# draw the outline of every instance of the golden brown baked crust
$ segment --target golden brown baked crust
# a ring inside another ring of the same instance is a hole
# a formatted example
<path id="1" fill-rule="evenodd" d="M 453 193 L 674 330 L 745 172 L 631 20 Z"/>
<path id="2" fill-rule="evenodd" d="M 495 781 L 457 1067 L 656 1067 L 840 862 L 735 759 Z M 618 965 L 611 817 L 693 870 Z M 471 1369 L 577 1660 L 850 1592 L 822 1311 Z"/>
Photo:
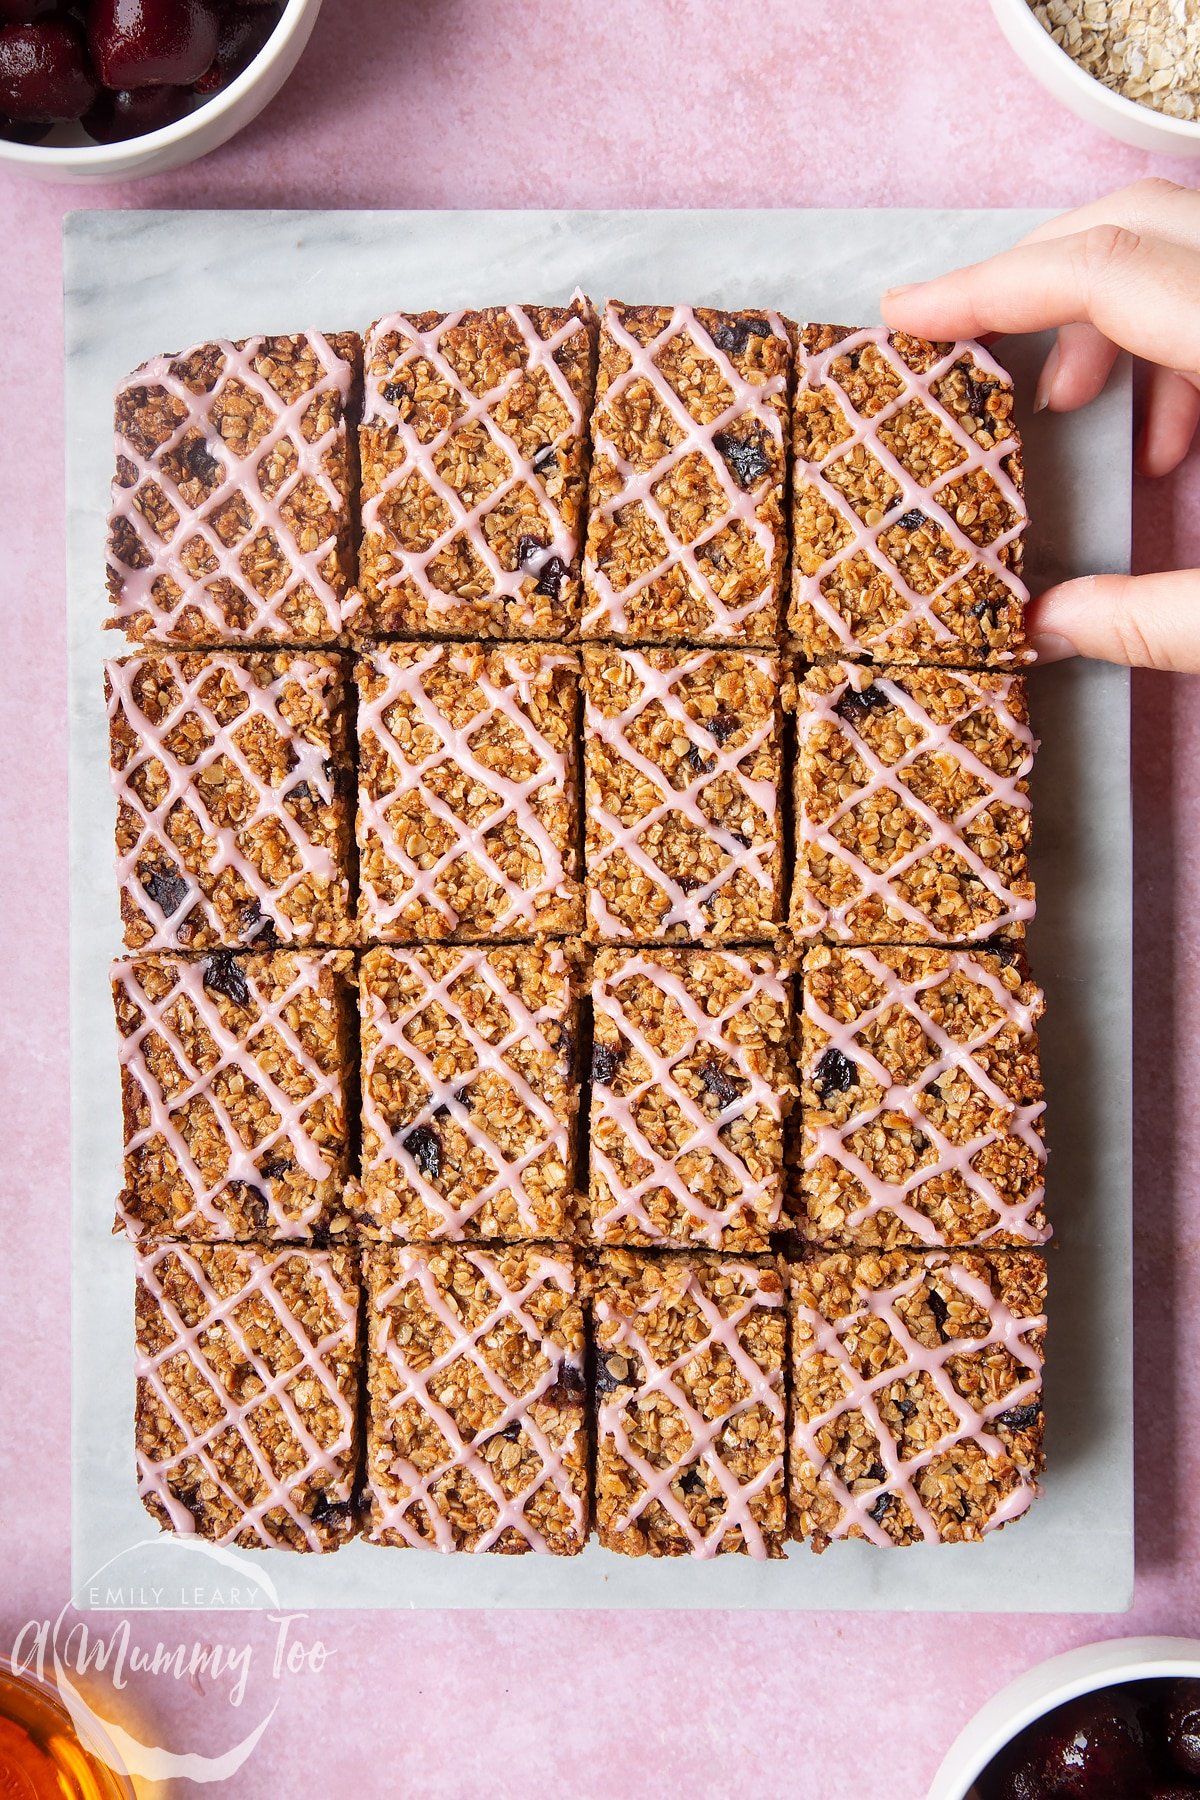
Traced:
<path id="1" fill-rule="evenodd" d="M 125 944 L 132 950 L 199 950 L 218 945 L 265 948 L 280 943 L 339 945 L 349 941 L 353 930 L 349 879 L 352 820 L 348 797 L 351 775 L 344 661 L 331 654 L 217 652 L 150 653 L 109 662 L 105 672 L 112 780 L 117 799 L 116 849 Z"/>
<path id="2" fill-rule="evenodd" d="M 243 1548 L 285 1548 L 313 1553 L 334 1550 L 358 1532 L 354 1487 L 360 1447 L 358 1389 L 361 1360 L 358 1258 L 350 1251 L 165 1243 L 139 1253 L 135 1304 L 137 1388 L 135 1426 L 139 1487 L 144 1506 L 164 1529 Z"/>
<path id="3" fill-rule="evenodd" d="M 1031 829 L 1028 782 L 1035 746 L 1029 723 L 1024 677 L 983 672 L 866 668 L 845 662 L 809 669 L 796 685 L 797 719 L 795 794 L 797 869 L 791 900 L 794 932 L 846 942 L 971 943 L 990 938 L 1021 939 L 1034 907 L 1028 857 Z"/>
<path id="4" fill-rule="evenodd" d="M 1044 1209 L 1043 1093 L 1037 1033 L 1044 1002 L 1019 953 L 911 948 L 821 946 L 810 949 L 803 959 L 797 1056 L 802 1087 L 802 1128 L 790 1169 L 790 1203 L 800 1234 L 811 1243 L 857 1249 L 930 1248 L 982 1243 L 992 1249 L 1040 1242 L 1049 1234 Z"/>
<path id="5" fill-rule="evenodd" d="M 380 645 L 357 666 L 359 914 L 366 939 L 403 943 L 561 936 L 581 929 L 583 909 L 580 879 L 577 755 L 578 665 L 574 653 L 536 645 Z"/>
<path id="6" fill-rule="evenodd" d="M 834 1538 L 865 1537 L 879 1545 L 905 1546 L 920 1542 L 970 1542 L 1022 1515 L 1037 1492 L 1036 1479 L 1043 1466 L 1042 1362 L 1045 1334 L 1046 1263 L 1036 1252 L 963 1252 L 920 1255 L 906 1252 L 810 1254 L 790 1267 L 792 1412 L 790 1447 L 790 1502 L 793 1535 L 809 1539 L 818 1551 Z"/>
<path id="7" fill-rule="evenodd" d="M 884 330 L 808 325 L 799 332 L 796 391 L 793 405 L 792 578 L 788 625 L 802 656 L 815 660 L 838 656 L 880 663 L 1000 665 L 1027 660 L 1023 619 L 1026 594 L 1020 581 L 1025 515 L 1022 451 L 1015 423 L 1012 384 L 1004 370 L 977 344 L 935 344 Z"/>
<path id="8" fill-rule="evenodd" d="M 772 644 L 778 639 L 785 542 L 784 511 L 790 346 L 788 325 L 776 314 L 698 308 L 628 305 L 610 300 L 602 321 L 592 444 L 585 588 L 584 637 L 641 642 L 708 642 Z"/>
<path id="9" fill-rule="evenodd" d="M 366 1252 L 369 1338 L 365 1531 L 372 1543 L 471 1552 L 576 1554 L 589 1535 L 583 1315 L 573 1254 L 559 1245 L 467 1250 L 446 1245 L 427 1248 L 374 1248 Z"/>
<path id="10" fill-rule="evenodd" d="M 783 1280 L 778 1264 L 690 1253 L 655 1257 L 632 1250 L 606 1250 L 598 1256 L 590 1287 L 595 1332 L 596 1512 L 600 1542 L 625 1555 L 781 1554 L 786 1522 L 784 1482 L 784 1375 L 786 1323 Z"/>
<path id="11" fill-rule="evenodd" d="M 588 933 L 593 939 L 639 943 L 772 941 L 783 920 L 781 669 L 776 657 L 719 650 L 589 648 L 584 651 L 584 735 Z"/>
<path id="12" fill-rule="evenodd" d="M 603 949 L 595 956 L 592 977 L 590 1188 L 586 1210 L 588 1232 L 598 1241 L 615 1244 L 691 1245 L 738 1252 L 765 1252 L 781 1222 L 784 1122 L 795 1091 L 788 1053 L 792 1025 L 788 983 L 773 958 L 758 952 Z"/>
<path id="13" fill-rule="evenodd" d="M 107 581 L 115 609 L 110 624 L 138 641 L 197 646 L 224 642 L 330 644 L 341 640 L 343 606 L 356 573 L 352 506 L 357 471 L 348 426 L 361 382 L 361 341 L 356 333 L 304 333 L 205 343 L 176 356 L 159 356 L 132 373 L 118 388 L 115 411 L 117 468 L 112 490 Z"/>
<path id="14" fill-rule="evenodd" d="M 586 452 L 586 424 L 594 383 L 596 320 L 590 301 L 577 295 L 567 307 L 509 306 L 446 314 L 390 315 L 374 323 L 366 339 L 365 408 L 360 430 L 363 528 L 358 594 L 348 616 L 358 636 L 504 637 L 567 640 L 577 632 L 580 602 L 580 538 Z"/>
<path id="15" fill-rule="evenodd" d="M 576 992 L 569 954 L 561 947 L 508 946 L 491 948 L 431 947 L 406 951 L 377 948 L 366 953 L 360 964 L 363 1214 L 364 1232 L 419 1242 L 440 1239 L 557 1239 L 571 1233 L 578 1103 Z"/>

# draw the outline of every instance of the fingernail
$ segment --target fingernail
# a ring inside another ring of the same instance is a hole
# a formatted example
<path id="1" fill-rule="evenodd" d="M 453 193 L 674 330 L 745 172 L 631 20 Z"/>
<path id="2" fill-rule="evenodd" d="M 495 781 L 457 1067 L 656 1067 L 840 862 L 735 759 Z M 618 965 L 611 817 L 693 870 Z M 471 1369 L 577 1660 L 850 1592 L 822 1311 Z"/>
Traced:
<path id="1" fill-rule="evenodd" d="M 1057 338 L 1047 357 L 1038 380 L 1034 401 L 1034 412 L 1037 413 L 1045 409 L 1049 404 L 1054 383 L 1061 358 Z"/>
<path id="2" fill-rule="evenodd" d="M 1030 641 L 1038 663 L 1049 663 L 1067 659 L 1079 654 L 1077 647 L 1061 634 L 1053 632 L 1038 632 L 1031 635 Z"/>
<path id="3" fill-rule="evenodd" d="M 887 289 L 883 296 L 884 301 L 895 299 L 914 291 L 924 283 L 917 282 L 904 284 Z"/>

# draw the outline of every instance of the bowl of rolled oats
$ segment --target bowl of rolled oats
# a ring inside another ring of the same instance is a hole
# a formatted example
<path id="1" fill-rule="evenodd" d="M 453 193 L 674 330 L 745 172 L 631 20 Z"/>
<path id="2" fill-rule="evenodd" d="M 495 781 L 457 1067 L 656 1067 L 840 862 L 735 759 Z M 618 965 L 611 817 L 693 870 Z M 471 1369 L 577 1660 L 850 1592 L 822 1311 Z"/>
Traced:
<path id="1" fill-rule="evenodd" d="M 1076 114 L 1124 142 L 1149 151 L 1184 156 L 1200 156 L 1200 7 L 1195 0 L 991 0 L 992 9 L 1009 43 L 1040 82 Z"/>

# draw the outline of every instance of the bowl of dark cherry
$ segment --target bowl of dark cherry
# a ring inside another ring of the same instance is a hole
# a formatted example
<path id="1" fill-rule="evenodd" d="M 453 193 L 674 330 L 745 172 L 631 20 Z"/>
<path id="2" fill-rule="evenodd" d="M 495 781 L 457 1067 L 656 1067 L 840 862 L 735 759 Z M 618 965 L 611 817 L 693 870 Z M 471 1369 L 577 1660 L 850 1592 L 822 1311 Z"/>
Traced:
<path id="1" fill-rule="evenodd" d="M 959 1735 L 929 1791 L 929 1800 L 1190 1800 L 1200 1800 L 1200 1643 L 1179 1639 L 1118 1640 L 1073 1651 L 1029 1671 L 986 1705 Z"/>
<path id="2" fill-rule="evenodd" d="M 39 179 L 79 182 L 106 181 L 166 170 L 198 157 L 224 143 L 262 110 L 292 72 L 313 28 L 321 0 L 0 0 L 0 162 Z"/>

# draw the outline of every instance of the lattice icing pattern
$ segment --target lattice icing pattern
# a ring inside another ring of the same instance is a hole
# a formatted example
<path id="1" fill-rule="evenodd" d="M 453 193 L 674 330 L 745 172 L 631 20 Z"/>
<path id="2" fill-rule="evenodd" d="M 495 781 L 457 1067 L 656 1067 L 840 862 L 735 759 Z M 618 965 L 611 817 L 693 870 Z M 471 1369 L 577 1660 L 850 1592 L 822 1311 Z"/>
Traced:
<path id="1" fill-rule="evenodd" d="M 560 1247 L 465 1251 L 445 1247 L 373 1249 L 367 1253 L 370 1411 L 367 1459 L 368 1539 L 379 1544 L 471 1552 L 574 1554 L 582 1549 L 588 1532 L 586 1396 L 583 1317 L 572 1253 Z"/>
<path id="2" fill-rule="evenodd" d="M 996 1247 L 1045 1242 L 1043 1096 L 1036 1025 L 1045 1003 L 1021 964 L 981 950 L 819 948 L 808 951 L 803 968 L 800 1057 L 804 1116 L 800 1168 L 794 1171 L 796 1220 L 810 1242 L 854 1248 L 980 1244 Z"/>
<path id="3" fill-rule="evenodd" d="M 791 903 L 796 933 L 852 942 L 971 942 L 988 938 L 1021 938 L 1034 910 L 1034 889 L 1029 873 L 1030 810 L 1028 780 L 1035 752 L 1022 676 L 984 672 L 878 669 L 843 663 L 809 670 L 798 684 L 796 795 L 797 874 Z"/>
<path id="4" fill-rule="evenodd" d="M 587 912 L 590 936 L 613 940 L 770 940 L 776 933 L 783 911 L 780 807 L 781 745 L 778 662 L 773 657 L 707 650 L 625 651 L 590 647 L 584 652 Z"/>
<path id="5" fill-rule="evenodd" d="M 791 1020 L 786 981 L 769 957 L 701 951 L 604 951 L 597 953 L 593 973 L 589 1227 L 595 1239 L 612 1243 L 674 1243 L 753 1252 L 769 1250 L 769 1233 L 780 1225 L 783 1172 L 783 1118 L 795 1091 L 787 1057 Z"/>
<path id="6" fill-rule="evenodd" d="M 745 1552 L 758 1559 L 780 1555 L 786 1522 L 784 1483 L 785 1393 L 785 1321 L 783 1281 L 776 1266 L 700 1255 L 651 1256 L 612 1249 L 600 1254 L 591 1290 L 595 1336 L 596 1500 L 598 1533 L 604 1546 L 629 1555 L 687 1555 L 705 1559 L 722 1552 Z"/>
<path id="7" fill-rule="evenodd" d="M 366 341 L 365 407 L 360 433 L 363 537 L 359 589 L 350 617 L 357 633 L 565 638 L 577 628 L 579 612 L 579 535 L 584 481 L 585 427 L 594 381 L 595 318 L 590 303 L 578 294 L 567 308 L 515 305 L 449 314 L 389 315 L 373 325 Z"/>
<path id="8" fill-rule="evenodd" d="M 136 1328 L 136 1442 L 139 1491 L 144 1505 L 165 1530 L 244 1548 L 285 1548 L 313 1552 L 333 1550 L 357 1532 L 354 1483 L 359 1437 L 357 1398 L 360 1363 L 358 1262 L 350 1252 L 217 1246 L 157 1245 L 137 1257 Z"/>
<path id="9" fill-rule="evenodd" d="M 120 1046 L 126 1184 L 118 1204 L 118 1222 L 130 1235 L 198 1239 L 303 1239 L 346 1231 L 350 1222 L 347 1198 L 348 953 L 312 955 L 282 952 L 240 956 L 221 949 L 195 961 L 161 955 L 113 965 L 112 983 Z"/>
<path id="10" fill-rule="evenodd" d="M 399 942 L 526 937 L 575 931 L 582 924 L 574 731 L 578 701 L 578 666 L 572 654 L 531 646 L 407 645 L 381 648 L 358 666 L 360 912 L 368 935 Z"/>
<path id="11" fill-rule="evenodd" d="M 108 581 L 115 608 L 112 621 L 131 637 L 167 643 L 264 642 L 330 643 L 341 635 L 343 602 L 355 572 L 351 529 L 351 476 L 346 414 L 358 381 L 361 341 L 352 333 L 209 341 L 177 356 L 158 355 L 125 378 L 116 394 L 116 471 L 109 527 Z"/>
<path id="12" fill-rule="evenodd" d="M 105 670 L 113 784 L 117 799 L 117 875 L 126 945 L 136 951 L 345 941 L 351 931 L 348 871 L 350 817 L 344 791 L 349 770 L 341 663 L 331 656 L 186 652 L 111 660 Z"/>
<path id="13" fill-rule="evenodd" d="M 1011 380 L 987 350 L 975 343 L 931 344 L 878 328 L 805 327 L 800 335 L 798 384 L 794 401 L 793 560 L 789 626 L 806 657 L 853 656 L 876 662 L 1003 663 L 1025 659 L 1023 613 L 1028 594 L 1020 579 L 1026 512 Z"/>
<path id="14" fill-rule="evenodd" d="M 790 348 L 788 328 L 777 314 L 610 304 L 603 315 L 592 446 L 585 584 L 584 636 L 596 638 L 771 643 L 778 635 L 785 534 L 783 517 Z"/>
<path id="15" fill-rule="evenodd" d="M 364 1206 L 368 1231 L 413 1240 L 484 1238 L 509 1240 L 553 1238 L 569 1234 L 578 1089 L 575 1071 L 575 1008 L 568 957 L 559 948 L 429 948 L 405 952 L 376 949 L 365 954 L 360 969 Z"/>
<path id="16" fill-rule="evenodd" d="M 878 1546 L 974 1541 L 1022 1516 L 1036 1495 L 1042 1460 L 1042 1373 L 1045 1331 L 1045 1268 L 1042 1259 L 1030 1251 L 985 1256 L 966 1252 L 814 1257 L 791 1271 L 792 1339 L 791 1501 L 794 1532 L 821 1550 L 830 1540 L 859 1536 Z"/>

